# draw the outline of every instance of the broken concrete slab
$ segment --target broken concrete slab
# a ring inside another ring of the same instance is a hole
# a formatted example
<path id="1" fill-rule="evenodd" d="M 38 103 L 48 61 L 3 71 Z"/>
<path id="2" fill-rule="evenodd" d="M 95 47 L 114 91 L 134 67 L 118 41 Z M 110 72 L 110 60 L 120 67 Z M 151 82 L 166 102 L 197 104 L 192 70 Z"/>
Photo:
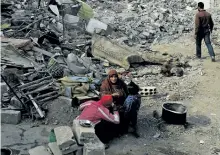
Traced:
<path id="1" fill-rule="evenodd" d="M 100 21 L 93 18 L 92 17 L 89 21 L 89 22 L 86 28 L 86 31 L 92 34 L 95 32 L 98 33 L 102 30 L 107 30 L 108 25 Z"/>
<path id="2" fill-rule="evenodd" d="M 75 120 L 77 119 L 73 120 L 73 132 L 78 143 L 78 144 L 83 145 L 85 144 L 83 143 L 87 143 L 91 141 L 90 140 L 95 138 L 96 137 L 94 127 L 84 127 L 79 124 L 79 120 Z"/>
<path id="3" fill-rule="evenodd" d="M 58 147 L 62 150 L 60 151 L 67 149 L 65 148 L 69 148 L 71 146 L 75 145 L 76 143 L 72 130 L 69 126 L 59 126 L 61 127 L 56 127 L 54 130 L 56 136 L 57 142 Z"/>
<path id="4" fill-rule="evenodd" d="M 156 51 L 148 51 L 150 52 L 145 52 L 142 54 L 142 58 L 147 62 L 162 64 L 171 58 L 171 55 L 164 53 L 163 53 Z"/>
<path id="5" fill-rule="evenodd" d="M 12 124 L 16 124 L 20 123 L 21 119 L 21 113 L 20 111 L 10 110 L 5 110 L 1 109 L 1 123 Z"/>
<path id="6" fill-rule="evenodd" d="M 73 153 L 77 151 L 79 147 L 76 143 L 75 145 L 73 145 L 64 149 L 61 149 L 61 151 L 63 155 L 67 155 Z"/>
<path id="7" fill-rule="evenodd" d="M 16 96 L 13 96 L 10 101 L 10 105 L 11 105 L 16 108 L 18 109 L 22 109 L 23 107 L 22 103 L 18 100 Z"/>
<path id="8" fill-rule="evenodd" d="M 30 151 L 28 151 L 30 155 L 51 155 L 51 154 L 47 149 L 45 146 L 38 146 L 34 148 L 29 150 Z"/>
<path id="9" fill-rule="evenodd" d="M 60 150 L 56 142 L 52 142 L 54 143 L 49 143 L 48 145 L 50 149 L 53 154 L 54 155 L 73 155 L 77 154 L 78 155 L 83 155 L 78 153 L 81 153 L 82 151 L 82 147 L 81 147 L 76 144 L 70 147 L 65 149 L 66 150 Z"/>
<path id="10" fill-rule="evenodd" d="M 13 45 L 9 45 L 8 43 L 6 44 L 0 44 L 2 45 L 1 48 L 1 58 L 5 60 L 6 61 L 13 62 L 13 65 L 22 65 L 20 66 L 26 68 L 26 67 L 30 68 L 28 67 L 33 67 L 33 62 L 34 64 L 36 63 L 26 58 L 21 56 L 20 52 L 22 52 L 22 50 L 17 50 Z"/>
<path id="11" fill-rule="evenodd" d="M 22 48 L 26 46 L 31 44 L 31 40 L 29 39 L 21 39 L 9 38 L 1 37 L 1 42 L 3 43 L 7 43 L 17 48 Z"/>
<path id="12" fill-rule="evenodd" d="M 75 74 L 83 74 L 88 73 L 88 71 L 89 69 L 84 67 L 82 64 L 80 64 L 78 56 L 74 55 L 76 54 L 71 53 L 69 54 L 68 55 L 67 60 L 67 64 L 71 71 Z"/>
<path id="13" fill-rule="evenodd" d="M 125 68 L 125 69 L 129 69 L 131 63 L 139 63 L 144 62 L 144 61 L 140 55 L 138 53 L 132 52 L 128 49 L 119 45 L 108 38 L 97 35 L 93 35 L 93 40 L 92 45 L 93 43 L 92 52 L 93 56 L 100 59 L 106 59 L 110 62 L 118 65 Z"/>
<path id="14" fill-rule="evenodd" d="M 53 54 L 49 52 L 34 46 L 32 50 L 36 52 L 39 52 L 47 56 L 51 57 L 55 54 Z"/>
<path id="15" fill-rule="evenodd" d="M 85 143 L 83 149 L 83 155 L 105 155 L 105 146 L 98 138 L 98 136 L 96 139 L 92 139 L 89 143 Z"/>
<path id="16" fill-rule="evenodd" d="M 79 21 L 79 17 L 78 16 L 74 16 L 69 14 L 65 14 L 64 19 L 65 22 L 72 25 L 73 24 L 77 24 Z"/>
<path id="17" fill-rule="evenodd" d="M 52 142 L 54 143 L 49 143 L 48 145 L 50 149 L 53 154 L 54 155 L 62 155 L 62 153 L 58 146 L 56 142 Z"/>

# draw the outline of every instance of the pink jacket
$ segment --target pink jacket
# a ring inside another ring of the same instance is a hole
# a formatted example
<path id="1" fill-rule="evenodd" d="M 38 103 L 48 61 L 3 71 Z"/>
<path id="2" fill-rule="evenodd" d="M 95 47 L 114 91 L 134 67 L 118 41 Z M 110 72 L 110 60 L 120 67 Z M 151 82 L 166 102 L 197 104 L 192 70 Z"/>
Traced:
<path id="1" fill-rule="evenodd" d="M 82 113 L 75 119 L 82 120 L 87 120 L 91 121 L 94 125 L 98 124 L 101 120 L 105 120 L 111 122 L 115 124 L 119 124 L 120 123 L 119 118 L 119 114 L 116 110 L 114 113 L 115 114 L 111 114 L 107 108 L 102 105 L 98 104 L 98 102 L 94 101 L 88 101 L 80 105 L 79 110 L 82 110 Z"/>

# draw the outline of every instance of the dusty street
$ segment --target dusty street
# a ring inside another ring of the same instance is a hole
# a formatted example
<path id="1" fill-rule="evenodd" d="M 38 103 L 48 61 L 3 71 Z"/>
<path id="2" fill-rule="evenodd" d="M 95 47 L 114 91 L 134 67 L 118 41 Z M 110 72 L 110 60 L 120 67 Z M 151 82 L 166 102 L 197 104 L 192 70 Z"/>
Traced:
<path id="1" fill-rule="evenodd" d="M 220 50 L 217 46 L 215 49 L 217 62 L 213 63 L 209 60 L 207 49 L 203 48 L 203 60 L 193 60 L 189 63 L 194 68 L 191 76 L 187 75 L 187 79 L 183 80 L 186 82 L 178 83 L 177 85 L 180 96 L 183 100 L 181 101 L 188 107 L 187 120 L 190 124 L 186 129 L 182 126 L 169 125 L 162 123 L 158 127 L 157 122 L 152 116 L 153 109 L 161 113 L 161 106 L 165 99 L 161 99 L 159 96 L 154 98 L 143 98 L 142 105 L 139 116 L 139 128 L 141 136 L 138 140 L 130 135 L 126 135 L 113 141 L 110 148 L 106 152 L 107 155 L 182 155 L 220 155 L 220 115 L 219 111 L 220 107 L 220 54 Z M 17 126 L 2 124 L 2 146 L 13 148 L 15 153 L 20 154 L 27 154 L 28 149 L 38 145 L 47 145 L 49 132 L 55 126 L 41 125 L 38 127 L 31 127 L 33 124 L 23 122 Z M 155 45 L 152 49 L 163 52 L 172 53 L 180 53 L 185 56 L 192 56 L 195 49 L 193 41 L 186 44 L 180 41 L 167 45 Z M 163 78 L 164 85 L 169 85 L 169 82 L 165 83 L 167 81 L 182 81 L 176 77 L 171 77 L 169 78 Z M 164 92 L 168 91 L 167 86 L 164 86 L 164 91 L 162 88 L 158 88 L 159 94 L 163 94 Z M 147 78 L 146 76 L 146 83 L 148 83 Z"/>

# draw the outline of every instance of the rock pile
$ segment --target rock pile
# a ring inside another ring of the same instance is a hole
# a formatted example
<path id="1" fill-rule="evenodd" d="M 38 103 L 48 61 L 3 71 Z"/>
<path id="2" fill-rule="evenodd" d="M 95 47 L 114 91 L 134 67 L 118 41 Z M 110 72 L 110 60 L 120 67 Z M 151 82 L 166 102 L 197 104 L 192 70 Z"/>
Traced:
<path id="1" fill-rule="evenodd" d="M 116 32 L 114 37 L 119 39 L 119 41 L 123 42 L 128 45 L 131 46 L 139 44 L 140 47 L 146 47 L 153 43 L 168 43 L 180 37 L 180 36 L 193 31 L 195 11 L 197 6 L 196 2 L 192 0 L 173 0 L 169 1 L 141 0 L 136 1 L 131 1 L 126 4 L 126 2 L 113 2 L 115 3 L 107 2 L 106 6 L 100 7 L 96 7 L 97 18 L 106 23 L 112 26 Z M 215 23 L 217 24 L 219 23 L 218 10 L 212 12 Z M 97 2 L 93 5 L 95 5 L 103 5 Z"/>

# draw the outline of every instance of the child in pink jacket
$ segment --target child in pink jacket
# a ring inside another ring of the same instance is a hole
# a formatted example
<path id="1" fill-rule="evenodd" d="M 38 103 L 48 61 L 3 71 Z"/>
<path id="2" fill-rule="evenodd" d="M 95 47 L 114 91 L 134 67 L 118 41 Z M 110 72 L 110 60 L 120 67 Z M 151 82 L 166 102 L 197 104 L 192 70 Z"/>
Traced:
<path id="1" fill-rule="evenodd" d="M 119 114 L 115 105 L 113 109 L 114 109 L 113 114 L 111 113 L 110 112 L 108 108 L 112 106 L 113 100 L 112 96 L 110 95 L 103 95 L 99 101 L 88 101 L 80 105 L 79 110 L 82 110 L 82 113 L 75 119 L 82 120 L 88 120 L 92 122 L 95 126 L 95 132 L 99 139 L 105 144 L 106 144 L 112 139 L 117 136 L 117 132 L 118 124 L 120 123 Z"/>

